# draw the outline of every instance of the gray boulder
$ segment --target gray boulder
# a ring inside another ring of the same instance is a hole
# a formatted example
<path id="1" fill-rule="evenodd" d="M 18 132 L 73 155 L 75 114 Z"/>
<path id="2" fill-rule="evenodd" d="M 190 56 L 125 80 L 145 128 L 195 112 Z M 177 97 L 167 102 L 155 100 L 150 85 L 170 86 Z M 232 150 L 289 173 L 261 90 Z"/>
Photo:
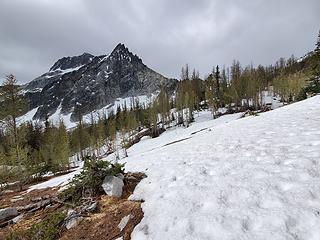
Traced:
<path id="1" fill-rule="evenodd" d="M 10 220 L 11 219 L 19 215 L 19 214 L 16 208 L 10 207 L 8 208 L 0 209 L 0 221 Z"/>
<path id="2" fill-rule="evenodd" d="M 112 176 L 106 176 L 103 182 L 102 186 L 105 192 L 108 196 L 121 197 L 122 193 L 122 189 L 124 185 L 123 181 L 121 178 Z"/>

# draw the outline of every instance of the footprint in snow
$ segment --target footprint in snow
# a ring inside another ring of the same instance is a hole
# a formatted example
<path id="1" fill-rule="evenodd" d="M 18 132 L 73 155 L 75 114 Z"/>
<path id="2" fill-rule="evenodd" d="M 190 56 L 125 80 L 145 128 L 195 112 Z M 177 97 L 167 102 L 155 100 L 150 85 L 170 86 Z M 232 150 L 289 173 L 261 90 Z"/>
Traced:
<path id="1" fill-rule="evenodd" d="M 245 232 L 249 231 L 250 223 L 250 221 L 248 217 L 247 217 L 243 219 L 242 218 L 241 224 L 241 228 L 243 232 Z"/>

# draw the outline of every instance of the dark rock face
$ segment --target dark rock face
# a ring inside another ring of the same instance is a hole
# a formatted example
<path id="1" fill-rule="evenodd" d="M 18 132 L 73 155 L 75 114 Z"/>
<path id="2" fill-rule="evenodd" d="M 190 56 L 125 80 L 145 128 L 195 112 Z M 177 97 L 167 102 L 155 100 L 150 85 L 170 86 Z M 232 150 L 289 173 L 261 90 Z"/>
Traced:
<path id="1" fill-rule="evenodd" d="M 94 57 L 93 55 L 86 53 L 83 54 L 79 56 L 69 57 L 65 57 L 60 59 L 50 68 L 49 72 L 46 73 L 35 79 L 29 83 L 25 85 L 25 89 L 35 92 L 37 91 L 41 91 L 43 87 L 52 82 L 54 82 L 60 78 L 65 73 L 78 70 L 80 67 L 90 63 Z"/>
<path id="2" fill-rule="evenodd" d="M 137 55 L 132 54 L 123 44 L 118 44 L 110 55 L 95 56 L 85 53 L 80 56 L 62 58 L 55 63 L 48 73 L 46 73 L 25 85 L 26 95 L 29 100 L 31 108 L 39 107 L 34 119 L 44 119 L 54 113 L 60 106 L 63 114 L 72 113 L 72 119 L 75 120 L 75 109 L 83 115 L 112 103 L 118 98 L 135 96 L 154 93 L 158 90 L 161 84 L 166 85 L 169 92 L 173 92 L 177 84 L 177 80 L 165 78 L 165 77 L 148 68 Z"/>
<path id="3" fill-rule="evenodd" d="M 73 57 L 65 57 L 60 59 L 50 68 L 50 72 L 58 70 L 58 69 L 63 70 L 74 68 L 87 64 L 91 62 L 94 56 L 88 53 L 83 53 L 82 55 Z"/>

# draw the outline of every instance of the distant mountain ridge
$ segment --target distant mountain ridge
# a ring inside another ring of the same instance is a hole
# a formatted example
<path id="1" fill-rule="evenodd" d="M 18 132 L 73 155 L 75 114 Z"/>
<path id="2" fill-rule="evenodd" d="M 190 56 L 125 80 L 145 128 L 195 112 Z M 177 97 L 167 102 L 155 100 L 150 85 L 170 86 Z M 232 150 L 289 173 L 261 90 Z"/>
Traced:
<path id="1" fill-rule="evenodd" d="M 29 103 L 31 109 L 38 108 L 33 118 L 43 120 L 56 112 L 60 107 L 62 115 L 72 113 L 71 119 L 75 121 L 75 107 L 84 115 L 113 103 L 118 98 L 133 97 L 141 95 L 148 95 L 156 92 L 162 83 L 166 86 L 169 92 L 173 92 L 177 84 L 177 80 L 167 78 L 147 67 L 138 56 L 129 51 L 127 47 L 123 44 L 119 43 L 109 55 L 94 56 L 88 53 L 85 53 L 79 56 L 61 58 L 51 67 L 49 71 L 31 81 L 24 86 L 24 91 Z"/>

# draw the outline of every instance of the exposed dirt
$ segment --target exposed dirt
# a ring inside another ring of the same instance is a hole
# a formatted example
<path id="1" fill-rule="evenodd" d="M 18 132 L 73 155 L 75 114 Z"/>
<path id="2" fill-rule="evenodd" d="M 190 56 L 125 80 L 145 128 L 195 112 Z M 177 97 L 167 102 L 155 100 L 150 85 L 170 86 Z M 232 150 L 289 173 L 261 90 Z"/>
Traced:
<path id="1" fill-rule="evenodd" d="M 59 188 L 45 188 L 47 189 L 34 190 L 29 192 L 25 191 L 19 192 L 6 193 L 2 195 L 0 195 L 0 207 L 2 208 L 11 207 L 15 207 L 24 206 L 38 201 L 42 199 L 46 199 L 55 196 Z"/>
<path id="2" fill-rule="evenodd" d="M 89 217 L 85 218 L 75 227 L 66 232 L 61 239 L 67 240 L 87 239 L 91 239 L 110 240 L 118 238 L 122 236 L 124 240 L 129 240 L 132 232 L 134 228 L 141 220 L 143 216 L 143 213 L 141 209 L 141 202 L 130 201 L 125 199 L 121 199 L 105 196 L 103 196 L 98 203 L 98 209 L 97 213 L 93 214 Z M 130 218 L 127 224 L 121 232 L 118 226 L 121 220 L 130 214 Z"/>
<path id="3" fill-rule="evenodd" d="M 66 240 L 88 239 L 111 240 L 121 237 L 125 240 L 129 240 L 134 227 L 141 221 L 143 214 L 141 207 L 141 202 L 126 200 L 133 192 L 137 184 L 146 176 L 142 173 L 127 173 L 125 177 L 124 184 L 123 194 L 122 198 L 118 198 L 103 196 L 98 200 L 98 207 L 97 212 L 85 218 L 75 227 L 66 232 L 61 239 Z M 121 220 L 128 215 L 130 216 L 128 222 L 121 232 L 118 226 Z"/>
<path id="4" fill-rule="evenodd" d="M 88 239 L 111 240 L 121 237 L 125 240 L 128 240 L 135 226 L 141 221 L 143 214 L 141 207 L 141 202 L 137 201 L 129 201 L 127 199 L 133 192 L 137 184 L 146 176 L 142 173 L 125 173 L 123 193 L 121 198 L 110 197 L 103 195 L 96 199 L 98 206 L 96 212 L 83 217 L 79 224 L 69 230 L 63 229 L 61 239 Z M 7 193 L 1 196 L 0 197 L 0 208 L 11 207 L 19 207 L 34 203 L 42 199 L 46 199 L 56 196 L 58 188 L 48 188 L 41 190 L 34 190 L 28 193 L 26 191 L 22 192 L 17 192 Z M 22 220 L 16 224 L 5 227 L 0 230 L 0 239 L 5 239 L 5 236 L 11 231 L 17 231 L 29 229 L 29 228 L 43 219 L 50 213 L 66 210 L 68 206 L 61 204 L 55 204 L 41 210 L 31 213 L 25 214 Z M 130 216 L 127 225 L 120 231 L 118 226 L 121 220 L 128 215 Z M 21 200 L 10 201 L 13 199 L 18 199 L 21 198 Z"/>
<path id="5" fill-rule="evenodd" d="M 47 208 L 37 211 L 38 212 L 24 214 L 23 220 L 22 220 L 16 224 L 7 226 L 7 227 L 0 229 L 0 239 L 6 239 L 7 235 L 11 232 L 13 231 L 18 232 L 26 230 L 30 228 L 35 224 L 40 222 L 41 221 L 49 214 L 57 211 L 63 209 L 61 205 L 60 204 L 56 204 Z"/>

